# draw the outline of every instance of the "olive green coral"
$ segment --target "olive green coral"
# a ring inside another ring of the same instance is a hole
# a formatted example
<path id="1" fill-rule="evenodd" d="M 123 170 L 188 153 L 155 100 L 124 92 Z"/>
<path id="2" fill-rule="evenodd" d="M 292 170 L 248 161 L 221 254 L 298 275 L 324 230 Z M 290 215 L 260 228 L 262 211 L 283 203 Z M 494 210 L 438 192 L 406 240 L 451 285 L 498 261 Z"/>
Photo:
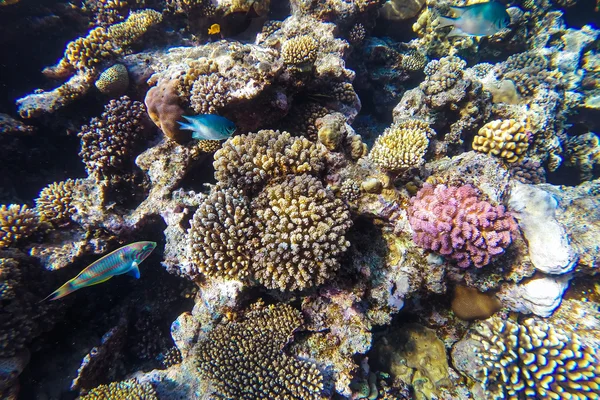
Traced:
<path id="1" fill-rule="evenodd" d="M 311 65 L 316 61 L 318 53 L 319 42 L 310 35 L 303 35 L 299 36 L 293 37 L 284 42 L 281 51 L 281 55 L 285 64 L 294 66 L 307 65 L 305 64 Z"/>
<path id="2" fill-rule="evenodd" d="M 546 399 L 597 399 L 600 395 L 600 364 L 594 349 L 583 345 L 580 339 L 575 333 L 571 333 L 534 318 L 527 319 L 520 324 L 509 320 L 503 320 L 498 317 L 492 317 L 477 325 L 468 337 L 478 344 L 473 350 L 482 363 L 481 369 L 475 371 L 477 379 L 481 381 L 486 391 L 492 398 L 499 399 L 541 398 Z"/>
<path id="3" fill-rule="evenodd" d="M 523 125 L 517 121 L 512 119 L 505 120 L 494 120 L 484 125 L 473 139 L 473 149 L 479 152 L 487 153 L 501 158 L 510 163 L 516 162 L 522 157 L 529 147 L 529 138 Z"/>
<path id="4" fill-rule="evenodd" d="M 26 205 L 10 204 L 12 205 L 0 205 L 0 248 L 12 246 L 20 240 L 29 236 L 35 232 L 39 226 L 39 218 L 35 210 L 31 209 Z"/>
<path id="5" fill-rule="evenodd" d="M 67 181 L 55 182 L 41 190 L 39 196 L 36 200 L 36 208 L 41 220 L 53 223 L 63 223 L 70 220 L 71 215 L 75 212 L 75 208 L 72 203 L 78 181 L 67 178 Z"/>
<path id="6" fill-rule="evenodd" d="M 303 289 L 321 284 L 331 277 L 339 267 L 339 258 L 350 245 L 344 236 L 352 224 L 349 212 L 341 200 L 335 198 L 329 189 L 324 188 L 322 184 L 317 178 L 308 175 L 290 176 L 283 182 L 267 186 L 253 202 L 252 206 L 254 210 L 258 244 L 253 256 L 253 268 L 255 278 L 266 287 L 287 290 Z"/>
<path id="7" fill-rule="evenodd" d="M 279 399 L 300 400 L 319 399 L 323 387 L 322 376 L 315 366 L 307 362 L 298 360 L 283 353 L 282 349 L 288 343 L 293 332 L 304 323 L 301 314 L 289 305 L 279 304 L 253 310 L 247 313 L 242 321 L 225 323 L 212 330 L 205 339 L 199 342 L 195 352 L 198 369 L 203 376 L 211 380 L 219 397 L 244 400 L 265 399 Z"/>
<path id="8" fill-rule="evenodd" d="M 134 379 L 120 382 L 115 382 L 105 385 L 101 385 L 91 390 L 85 395 L 80 398 L 82 400 L 158 400 L 158 397 L 154 389 L 151 384 L 146 382 L 141 383 Z"/>
<path id="9" fill-rule="evenodd" d="M 377 138 L 373 147 L 368 157 L 377 165 L 386 171 L 397 172 L 411 168 L 418 167 L 422 165 L 424 161 L 424 156 L 427 150 L 429 143 L 429 138 L 435 136 L 435 132 L 429 126 L 426 122 L 416 119 L 406 119 L 395 123 L 385 130 L 383 134 Z"/>
<path id="10" fill-rule="evenodd" d="M 244 279 L 250 274 L 249 267 L 250 254 L 246 244 L 251 240 L 253 229 L 249 201 L 240 191 L 234 188 L 223 188 L 217 187 L 212 192 L 202 203 L 194 215 L 188 233 L 188 237 L 191 261 L 195 267 L 191 272 L 192 276 L 201 273 L 211 276 L 227 277 L 237 279 Z"/>
<path id="11" fill-rule="evenodd" d="M 287 132 L 283 132 L 268 130 L 262 130 L 258 132 L 236 136 L 226 141 L 220 150 L 215 153 L 214 158 L 215 177 L 218 181 L 230 186 L 239 188 L 245 191 L 253 191 L 260 190 L 265 183 L 274 178 L 284 176 L 288 174 L 300 174 L 304 173 L 317 174 L 323 170 L 324 164 L 325 148 L 321 145 L 314 144 L 305 138 L 293 137 Z"/>

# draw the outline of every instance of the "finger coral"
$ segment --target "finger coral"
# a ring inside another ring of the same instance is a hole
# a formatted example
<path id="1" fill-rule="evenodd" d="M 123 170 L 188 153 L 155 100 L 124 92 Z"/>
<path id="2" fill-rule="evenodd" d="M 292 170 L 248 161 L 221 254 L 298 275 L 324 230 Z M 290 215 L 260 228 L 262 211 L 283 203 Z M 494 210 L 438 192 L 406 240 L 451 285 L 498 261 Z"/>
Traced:
<path id="1" fill-rule="evenodd" d="M 100 118 L 93 118 L 89 125 L 83 126 L 79 135 L 81 142 L 81 150 L 79 154 L 85 164 L 87 173 L 101 178 L 126 170 L 132 163 L 136 148 L 146 136 L 146 114 L 144 105 L 140 102 L 131 100 L 126 95 L 116 100 L 111 100 L 106 106 Z"/>
<path id="2" fill-rule="evenodd" d="M 465 268 L 474 265 L 478 268 L 485 266 L 491 261 L 493 257 L 503 253 L 510 244 L 517 227 L 516 221 L 510 214 L 506 213 L 503 206 L 493 206 L 489 203 L 480 199 L 477 190 L 469 185 L 458 187 L 447 187 L 443 185 L 434 186 L 426 183 L 412 200 L 408 212 L 410 225 L 413 230 L 413 239 L 417 245 L 423 248 L 434 251 L 457 262 L 458 266 Z"/>
<path id="3" fill-rule="evenodd" d="M 53 183 L 42 189 L 36 201 L 36 208 L 41 220 L 59 224 L 70 220 L 71 215 L 75 212 L 75 208 L 72 203 L 77 184 L 77 181 L 68 178 L 66 181 L 57 182 Z"/>
<path id="4" fill-rule="evenodd" d="M 464 356 L 471 357 L 472 352 L 478 357 L 477 369 L 464 372 L 481 382 L 486 393 L 493 399 L 519 399 L 523 398 L 566 399 L 597 399 L 600 395 L 600 362 L 594 349 L 583 345 L 580 338 L 575 333 L 569 332 L 532 317 L 520 323 L 493 317 L 482 322 L 467 334 L 468 342 L 462 341 L 470 350 Z M 453 358 L 458 354 L 456 349 L 453 353 Z"/>
<path id="5" fill-rule="evenodd" d="M 317 400 L 323 387 L 322 376 L 315 366 L 288 356 L 282 350 L 289 341 L 292 333 L 304 323 L 301 314 L 289 305 L 280 304 L 254 310 L 247 313 L 242 321 L 223 324 L 218 326 L 209 333 L 206 339 L 198 343 L 196 350 L 197 365 L 201 375 L 211 380 L 219 397 L 244 400 L 264 399 Z"/>
<path id="6" fill-rule="evenodd" d="M 344 236 L 352 224 L 349 212 L 339 199 L 335 199 L 332 193 L 322 185 L 318 179 L 308 175 L 289 177 L 281 183 L 267 186 L 253 202 L 252 206 L 256 215 L 255 222 L 257 230 L 258 245 L 253 255 L 253 267 L 255 279 L 268 288 L 278 288 L 284 290 L 292 290 L 303 289 L 321 284 L 331 277 L 339 267 L 339 256 L 343 254 L 350 245 Z"/>
<path id="7" fill-rule="evenodd" d="M 244 279 L 250 274 L 249 267 L 250 252 L 248 248 L 248 244 L 252 238 L 253 230 L 249 201 L 240 191 L 233 188 L 225 189 L 218 188 L 211 193 L 194 214 L 188 234 L 191 260 L 196 267 L 198 272 L 211 276 L 227 277 L 237 279 Z"/>
<path id="8" fill-rule="evenodd" d="M 256 133 L 236 136 L 226 141 L 220 150 L 215 153 L 214 158 L 215 177 L 218 181 L 230 186 L 239 188 L 245 191 L 253 191 L 260 190 L 265 183 L 274 178 L 284 176 L 288 174 L 318 174 L 323 170 L 325 150 L 323 146 L 314 144 L 305 138 L 292 137 L 289 133 L 269 130 L 263 130 Z"/>
<path id="9" fill-rule="evenodd" d="M 140 383 L 134 379 L 125 381 L 119 382 L 115 382 L 105 385 L 101 385 L 89 391 L 87 394 L 80 397 L 81 400 L 159 400 L 154 389 L 150 383 Z"/>
<path id="10" fill-rule="evenodd" d="M 398 121 L 387 128 L 381 136 L 377 138 L 373 147 L 368 157 L 377 165 L 386 171 L 397 172 L 421 166 L 424 162 L 424 157 L 429 144 L 429 137 L 435 136 L 435 132 L 429 126 L 426 122 L 415 119 Z"/>
<path id="11" fill-rule="evenodd" d="M 309 35 L 303 35 L 301 36 L 293 37 L 286 41 L 284 43 L 281 50 L 281 55 L 285 64 L 299 67 L 304 66 L 311 66 L 317 59 L 319 42 Z"/>
<path id="12" fill-rule="evenodd" d="M 35 232 L 39 226 L 39 218 L 36 212 L 25 205 L 10 204 L 12 205 L 0 205 L 0 248 L 12 246 L 20 240 L 29 236 Z"/>
<path id="13" fill-rule="evenodd" d="M 529 147 L 529 138 L 525 131 L 524 126 L 515 120 L 509 119 L 507 120 L 497 120 L 489 122 L 482 127 L 474 138 L 472 146 L 474 150 L 503 158 L 506 162 L 511 163 L 518 161 L 522 157 Z"/>

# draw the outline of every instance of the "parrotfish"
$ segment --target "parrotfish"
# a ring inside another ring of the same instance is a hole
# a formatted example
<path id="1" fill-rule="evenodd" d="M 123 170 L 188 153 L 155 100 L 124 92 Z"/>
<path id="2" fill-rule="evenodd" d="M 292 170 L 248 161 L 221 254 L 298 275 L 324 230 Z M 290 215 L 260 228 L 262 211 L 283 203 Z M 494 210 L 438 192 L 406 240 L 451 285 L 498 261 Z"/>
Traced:
<path id="1" fill-rule="evenodd" d="M 510 17 L 507 12 L 505 7 L 502 3 L 493 0 L 488 2 L 475 4 L 463 7 L 451 7 L 451 9 L 458 18 L 439 17 L 440 27 L 454 26 L 453 30 L 447 35 L 448 37 L 459 36 L 491 36 L 506 28 L 510 22 Z"/>
<path id="2" fill-rule="evenodd" d="M 127 274 L 131 275 L 137 279 L 140 277 L 139 264 L 148 257 L 157 245 L 155 242 L 145 241 L 128 244 L 118 249 L 99 259 L 84 269 L 75 277 L 67 282 L 44 299 L 57 300 L 79 289 L 104 282 L 117 275 Z"/>
<path id="3" fill-rule="evenodd" d="M 181 129 L 192 130 L 192 138 L 200 140 L 221 140 L 226 139 L 232 136 L 236 129 L 235 124 L 226 118 L 217 115 L 209 114 L 200 114 L 202 115 L 190 116 L 182 116 L 189 122 L 179 122 Z"/>

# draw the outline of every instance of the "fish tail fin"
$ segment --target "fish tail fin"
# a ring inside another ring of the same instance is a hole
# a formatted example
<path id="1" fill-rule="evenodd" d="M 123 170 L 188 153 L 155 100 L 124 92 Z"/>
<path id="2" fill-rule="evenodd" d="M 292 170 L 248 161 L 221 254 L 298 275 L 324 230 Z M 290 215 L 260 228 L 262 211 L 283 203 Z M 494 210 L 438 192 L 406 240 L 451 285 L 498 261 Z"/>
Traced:
<path id="1" fill-rule="evenodd" d="M 39 302 L 45 302 L 43 301 L 49 300 L 51 301 L 59 299 L 68 295 L 76 290 L 73 286 L 71 280 L 63 285 L 55 291 Z"/>
<path id="2" fill-rule="evenodd" d="M 457 19 L 452 18 L 448 17 L 440 16 L 438 18 L 439 23 L 438 28 L 443 28 L 449 26 L 455 26 L 457 22 Z"/>
<path id="3" fill-rule="evenodd" d="M 186 116 L 183 116 L 183 117 L 187 122 L 182 121 L 178 121 L 178 125 L 179 124 L 181 129 L 190 130 L 194 131 L 195 129 L 194 125 L 193 124 L 193 120 L 190 118 Z"/>

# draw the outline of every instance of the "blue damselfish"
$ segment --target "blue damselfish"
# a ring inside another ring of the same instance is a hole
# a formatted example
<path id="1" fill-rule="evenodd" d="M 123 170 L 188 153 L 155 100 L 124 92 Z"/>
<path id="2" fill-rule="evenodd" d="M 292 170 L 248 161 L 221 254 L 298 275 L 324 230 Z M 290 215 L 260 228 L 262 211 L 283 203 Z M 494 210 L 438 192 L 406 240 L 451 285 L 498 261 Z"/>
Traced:
<path id="1" fill-rule="evenodd" d="M 497 1 L 490 1 L 488 2 L 475 4 L 463 7 L 451 7 L 451 9 L 458 18 L 439 17 L 440 24 L 439 27 L 454 26 L 453 30 L 447 35 L 448 37 L 459 36 L 491 36 L 506 28 L 510 22 L 510 17 L 507 12 L 505 5 Z"/>
<path id="2" fill-rule="evenodd" d="M 139 280 L 140 274 L 138 267 L 141 262 L 147 258 L 157 245 L 155 242 L 145 241 L 140 241 L 124 246 L 99 259 L 84 269 L 75 277 L 67 282 L 44 299 L 57 300 L 79 289 L 104 282 L 117 275 L 126 274 L 130 274 Z"/>
<path id="3" fill-rule="evenodd" d="M 192 130 L 192 138 L 200 140 L 221 140 L 226 139 L 232 136 L 236 129 L 235 124 L 227 118 L 211 114 L 201 114 L 194 116 L 183 116 L 183 118 L 189 122 L 179 122 L 181 129 Z"/>

